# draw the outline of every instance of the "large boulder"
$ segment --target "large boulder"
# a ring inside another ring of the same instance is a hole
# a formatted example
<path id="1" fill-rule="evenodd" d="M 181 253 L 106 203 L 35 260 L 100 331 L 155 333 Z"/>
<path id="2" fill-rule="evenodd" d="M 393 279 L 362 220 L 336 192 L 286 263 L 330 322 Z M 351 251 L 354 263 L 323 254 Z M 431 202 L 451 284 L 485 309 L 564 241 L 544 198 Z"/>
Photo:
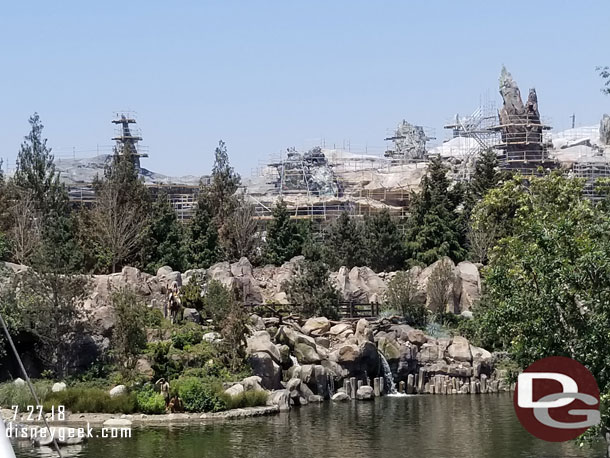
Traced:
<path id="1" fill-rule="evenodd" d="M 230 272 L 233 276 L 235 281 L 235 285 L 240 291 L 243 296 L 244 300 L 247 304 L 261 304 L 265 302 L 258 281 L 254 278 L 252 265 L 246 257 L 242 257 L 239 261 L 230 265 Z"/>
<path id="2" fill-rule="evenodd" d="M 271 337 L 267 331 L 256 331 L 251 337 L 247 338 L 247 347 L 246 351 L 248 355 L 261 352 L 267 353 L 273 360 L 278 365 L 282 363 L 282 357 L 276 345 L 271 341 Z"/>
<path id="3" fill-rule="evenodd" d="M 271 391 L 268 396 L 266 404 L 270 406 L 278 406 L 280 411 L 286 411 L 290 410 L 290 394 L 289 390 L 283 389 Z"/>
<path id="4" fill-rule="evenodd" d="M 456 361 L 471 362 L 472 360 L 472 356 L 469 343 L 467 339 L 463 337 L 459 336 L 455 336 L 451 344 L 447 349 L 448 356 Z"/>
<path id="5" fill-rule="evenodd" d="M 271 390 L 281 388 L 281 368 L 267 352 L 255 352 L 249 356 L 249 361 L 252 368 L 253 374 L 261 378 L 261 383 L 264 388 Z"/>
<path id="6" fill-rule="evenodd" d="M 236 383 L 230 387 L 225 390 L 224 393 L 230 396 L 235 396 L 239 395 L 244 392 L 244 388 L 242 384 L 240 383 Z"/>
<path id="7" fill-rule="evenodd" d="M 387 287 L 385 283 L 373 270 L 368 267 L 353 267 L 350 271 L 345 267 L 341 267 L 337 273 L 331 276 L 340 293 L 345 300 L 365 303 L 374 302 L 380 302 L 384 294 Z"/>
<path id="8" fill-rule="evenodd" d="M 373 387 L 365 385 L 364 385 L 357 389 L 356 394 L 356 398 L 359 400 L 369 400 L 373 399 L 374 395 L 374 392 Z"/>
<path id="9" fill-rule="evenodd" d="M 113 398 L 117 397 L 124 394 L 127 394 L 128 390 L 126 386 L 124 385 L 117 385 L 109 391 L 110 397 Z"/>
<path id="10" fill-rule="evenodd" d="M 475 303 L 479 300 L 481 291 L 481 281 L 479 271 L 476 265 L 470 262 L 463 261 L 457 265 L 457 270 L 461 280 L 461 290 L 459 306 L 459 311 L 461 312 L 470 310 Z"/>
<path id="11" fill-rule="evenodd" d="M 370 324 L 368 320 L 364 319 L 360 319 L 357 323 L 356 327 L 355 338 L 359 345 L 365 342 L 373 342 L 373 331 Z"/>
<path id="12" fill-rule="evenodd" d="M 308 345 L 304 343 L 297 343 L 294 348 L 294 354 L 299 363 L 304 364 L 318 364 L 321 360 L 320 356 L 316 350 L 316 348 Z"/>
<path id="13" fill-rule="evenodd" d="M 306 334 L 314 336 L 320 336 L 330 330 L 331 326 L 330 322 L 327 318 L 323 317 L 314 317 L 308 319 L 302 327 L 302 331 Z"/>

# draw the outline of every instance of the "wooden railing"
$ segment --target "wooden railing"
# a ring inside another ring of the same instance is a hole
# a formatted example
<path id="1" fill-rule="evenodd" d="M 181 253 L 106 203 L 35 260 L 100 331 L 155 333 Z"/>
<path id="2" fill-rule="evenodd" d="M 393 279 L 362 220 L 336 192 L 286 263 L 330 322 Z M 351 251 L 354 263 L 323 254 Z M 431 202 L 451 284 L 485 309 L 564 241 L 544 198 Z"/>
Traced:
<path id="1" fill-rule="evenodd" d="M 338 303 L 339 316 L 343 319 L 375 318 L 379 316 L 380 304 L 375 302 L 369 303 L 352 302 L 348 301 L 343 301 Z M 258 313 L 267 316 L 271 316 L 284 317 L 290 315 L 300 315 L 302 307 L 300 304 L 282 304 L 273 303 L 269 304 L 245 304 L 243 305 L 251 309 L 253 313 Z"/>

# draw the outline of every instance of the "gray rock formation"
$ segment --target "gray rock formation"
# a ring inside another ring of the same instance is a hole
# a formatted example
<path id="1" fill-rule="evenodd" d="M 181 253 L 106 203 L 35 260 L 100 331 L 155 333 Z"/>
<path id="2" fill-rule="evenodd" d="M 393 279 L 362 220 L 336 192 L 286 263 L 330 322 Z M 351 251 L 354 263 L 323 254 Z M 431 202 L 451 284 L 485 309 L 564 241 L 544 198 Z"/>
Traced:
<path id="1" fill-rule="evenodd" d="M 608 114 L 604 114 L 600 122 L 599 134 L 600 136 L 600 143 L 603 145 L 610 145 L 610 117 Z"/>

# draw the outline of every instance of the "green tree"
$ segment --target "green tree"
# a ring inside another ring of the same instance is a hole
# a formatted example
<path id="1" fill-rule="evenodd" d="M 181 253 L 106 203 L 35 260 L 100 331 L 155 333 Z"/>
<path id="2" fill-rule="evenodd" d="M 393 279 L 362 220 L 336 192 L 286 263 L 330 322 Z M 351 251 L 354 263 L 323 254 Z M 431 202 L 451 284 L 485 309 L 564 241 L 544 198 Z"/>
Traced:
<path id="1" fill-rule="evenodd" d="M 130 148 L 125 147 L 120 151 L 116 149 L 111 162 L 106 168 L 103 179 L 96 179 L 94 183 L 97 198 L 90 216 L 91 225 L 89 234 L 85 238 L 90 240 L 95 247 L 96 256 L 99 267 L 115 272 L 122 266 L 137 263 L 148 232 L 148 216 L 150 212 L 150 197 L 136 167 L 134 153 Z"/>
<path id="2" fill-rule="evenodd" d="M 290 302 L 301 307 L 302 312 L 305 317 L 320 316 L 325 316 L 331 319 L 339 319 L 338 307 L 341 296 L 332 283 L 329 277 L 329 271 L 327 265 L 320 261 L 303 260 L 298 263 L 296 272 L 292 279 L 288 280 L 284 286 Z"/>
<path id="3" fill-rule="evenodd" d="M 407 323 L 414 326 L 421 326 L 425 325 L 427 313 L 425 303 L 425 297 L 419 287 L 416 276 L 410 271 L 399 271 L 390 281 L 384 296 L 384 308 L 401 314 Z"/>
<path id="4" fill-rule="evenodd" d="M 226 260 L 233 261 L 246 257 L 253 261 L 257 258 L 257 253 L 259 242 L 257 235 L 258 229 L 254 206 L 241 195 L 236 200 L 236 207 L 227 218 L 221 229 L 220 236 L 220 240 Z"/>
<path id="5" fill-rule="evenodd" d="M 201 186 L 197 206 L 194 216 L 188 224 L 186 232 L 186 242 L 185 244 L 187 265 L 190 269 L 197 268 L 208 268 L 220 259 L 220 251 L 218 239 L 218 229 L 212 217 L 212 212 L 207 190 Z"/>
<path id="6" fill-rule="evenodd" d="M 266 242 L 264 248 L 264 257 L 266 262 L 276 265 L 280 265 L 294 257 L 302 254 L 304 245 L 306 244 L 310 236 L 309 231 L 309 226 L 305 223 L 291 219 L 286 205 L 283 200 L 279 200 L 273 211 L 273 219 L 269 224 L 266 236 Z"/>
<path id="7" fill-rule="evenodd" d="M 218 146 L 215 151 L 215 159 L 212 173 L 212 177 L 208 192 L 209 207 L 218 228 L 223 226 L 228 216 L 232 214 L 238 203 L 235 195 L 241 182 L 241 178 L 230 165 L 226 145 L 221 139 Z"/>
<path id="8" fill-rule="evenodd" d="M 499 170 L 499 162 L 496 154 L 493 149 L 487 149 L 481 153 L 476 162 L 474 172 L 470 181 L 467 185 L 464 203 L 464 214 L 467 221 L 469 219 L 471 212 L 474 207 L 485 195 L 489 190 L 495 188 L 501 180 L 501 174 Z"/>
<path id="9" fill-rule="evenodd" d="M 347 212 L 343 212 L 336 220 L 332 222 L 325 234 L 323 246 L 323 260 L 334 270 L 342 266 L 345 266 L 350 269 L 355 266 L 362 266 L 368 264 L 368 260 L 367 245 L 363 225 L 350 216 Z"/>
<path id="10" fill-rule="evenodd" d="M 165 265 L 169 265 L 176 270 L 183 271 L 185 267 L 185 260 L 183 242 L 183 226 L 178 220 L 175 212 L 169 200 L 167 192 L 161 191 L 158 195 L 152 207 L 152 211 L 145 239 L 142 257 L 145 270 L 152 274 L 156 274 L 157 269 Z"/>
<path id="11" fill-rule="evenodd" d="M 554 355 L 571 357 L 584 364 L 594 375 L 603 393 L 610 391 L 610 356 L 606 350 L 610 344 L 610 218 L 601 206 L 597 207 L 583 197 L 583 181 L 569 178 L 554 173 L 542 178 L 532 178 L 528 186 L 521 188 L 521 192 L 494 196 L 493 200 L 486 199 L 483 203 L 505 208 L 516 206 L 510 232 L 499 241 L 484 272 L 484 294 L 480 305 L 474 309 L 477 336 L 485 347 L 507 350 L 522 368 L 541 358 Z M 515 183 L 522 180 L 517 176 Z"/>
<path id="12" fill-rule="evenodd" d="M 123 289 L 113 292 L 111 297 L 112 305 L 114 309 L 115 323 L 112 335 L 112 351 L 122 373 L 127 376 L 131 375 L 136 366 L 138 356 L 146 347 L 147 340 L 146 329 L 146 321 L 147 309 L 145 305 L 134 291 L 129 289 Z"/>
<path id="13" fill-rule="evenodd" d="M 604 81 L 604 86 L 601 91 L 605 94 L 610 95 L 610 67 L 606 66 L 602 66 L 604 67 L 595 67 L 598 72 L 600 76 Z"/>
<path id="14" fill-rule="evenodd" d="M 458 207 L 462 199 L 461 189 L 451 187 L 446 168 L 439 157 L 430 160 L 427 173 L 422 180 L 420 193 L 414 196 L 410 211 L 410 216 L 407 222 L 406 241 L 407 254 L 413 261 L 429 265 L 444 256 L 448 256 L 456 262 L 463 260 L 465 255 L 464 243 L 465 229 Z"/>
<path id="15" fill-rule="evenodd" d="M 380 212 L 365 219 L 364 235 L 365 239 L 367 255 L 365 259 L 368 259 L 369 265 L 375 272 L 399 270 L 404 266 L 405 260 L 405 252 L 403 244 L 403 239 L 395 222 L 388 211 L 385 209 Z"/>

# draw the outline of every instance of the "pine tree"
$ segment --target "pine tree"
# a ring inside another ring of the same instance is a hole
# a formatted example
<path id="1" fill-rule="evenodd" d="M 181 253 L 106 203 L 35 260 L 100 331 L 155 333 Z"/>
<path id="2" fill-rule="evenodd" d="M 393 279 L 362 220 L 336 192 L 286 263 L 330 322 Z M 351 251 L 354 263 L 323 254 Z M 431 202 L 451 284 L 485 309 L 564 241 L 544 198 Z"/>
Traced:
<path id="1" fill-rule="evenodd" d="M 390 271 L 402 269 L 405 261 L 405 257 L 402 237 L 397 226 L 388 211 L 384 209 L 379 213 L 369 217 L 365 221 L 365 236 L 369 265 L 374 271 Z"/>
<path id="2" fill-rule="evenodd" d="M 235 209 L 237 205 L 237 199 L 235 194 L 241 182 L 241 178 L 230 165 L 226 145 L 221 139 L 215 151 L 215 160 L 212 172 L 212 178 L 208 193 L 209 205 L 218 228 L 221 228 L 228 217 Z"/>
<path id="3" fill-rule="evenodd" d="M 60 181 L 60 176 L 56 169 L 51 149 L 47 147 L 47 139 L 42 137 L 43 126 L 37 113 L 28 119 L 31 126 L 31 132 L 26 136 L 18 154 L 16 171 L 12 181 L 16 198 L 21 200 L 25 199 L 33 204 L 32 212 L 24 217 L 40 219 L 36 226 L 42 229 L 39 237 L 40 243 L 38 247 L 33 247 L 31 254 L 28 258 L 23 260 L 30 263 L 40 270 L 62 273 L 74 272 L 81 266 L 82 258 L 78 245 L 75 241 L 75 234 L 73 217 L 70 213 L 69 200 L 66 188 Z"/>
<path id="4" fill-rule="evenodd" d="M 461 188 L 451 188 L 446 169 L 439 157 L 430 160 L 427 175 L 422 178 L 420 194 L 415 195 L 410 209 L 411 213 L 407 223 L 406 240 L 407 255 L 413 261 L 429 265 L 444 256 L 448 256 L 456 262 L 463 260 L 465 254 L 464 243 L 464 227 L 458 208 L 462 198 Z"/>
<path id="5" fill-rule="evenodd" d="M 197 207 L 194 215 L 188 225 L 186 233 L 186 247 L 187 264 L 189 268 L 207 268 L 219 260 L 220 256 L 220 250 L 218 240 L 218 230 L 212 216 L 212 211 L 210 207 L 209 191 L 206 187 L 201 187 L 198 197 Z"/>
<path id="6" fill-rule="evenodd" d="M 273 211 L 273 219 L 270 223 L 267 231 L 264 257 L 266 262 L 276 265 L 280 265 L 294 257 L 302 254 L 304 246 L 310 237 L 309 232 L 309 225 L 291 219 L 286 205 L 283 200 L 279 200 Z"/>
<path id="7" fill-rule="evenodd" d="M 499 163 L 496 153 L 491 148 L 484 151 L 476 161 L 475 170 L 473 176 L 468 184 L 464 204 L 464 211 L 465 219 L 468 220 L 472 210 L 478 201 L 480 201 L 489 190 L 496 187 L 500 181 L 501 175 L 498 169 Z"/>
<path id="8" fill-rule="evenodd" d="M 340 299 L 340 294 L 330 280 L 328 266 L 320 261 L 303 260 L 297 264 L 297 272 L 290 280 L 285 283 L 284 288 L 287 292 L 288 297 L 291 303 L 299 306 L 304 317 L 319 316 L 324 316 L 331 319 L 339 319 L 338 307 Z"/>
<path id="9" fill-rule="evenodd" d="M 183 271 L 185 266 L 184 251 L 182 243 L 183 237 L 183 229 L 169 200 L 167 192 L 161 191 L 158 195 L 152 207 L 150 223 L 147 229 L 142 257 L 144 266 L 146 271 L 152 274 L 156 274 L 157 269 L 165 265 L 169 265 L 175 270 Z"/>
<path id="10" fill-rule="evenodd" d="M 367 265 L 369 256 L 366 247 L 366 241 L 362 224 L 353 219 L 347 212 L 343 212 L 330 226 L 325 235 L 323 247 L 323 257 L 326 263 L 333 269 L 337 269 L 343 265 L 350 269 L 355 266 L 360 266 Z"/>
<path id="11" fill-rule="evenodd" d="M 234 261 L 246 256 L 251 261 L 255 261 L 259 241 L 257 236 L 258 226 L 255 216 L 255 211 L 254 207 L 250 202 L 246 201 L 243 195 L 236 198 L 236 206 L 233 212 L 229 214 L 223 226 L 219 235 L 220 241 L 225 257 L 230 261 Z"/>

